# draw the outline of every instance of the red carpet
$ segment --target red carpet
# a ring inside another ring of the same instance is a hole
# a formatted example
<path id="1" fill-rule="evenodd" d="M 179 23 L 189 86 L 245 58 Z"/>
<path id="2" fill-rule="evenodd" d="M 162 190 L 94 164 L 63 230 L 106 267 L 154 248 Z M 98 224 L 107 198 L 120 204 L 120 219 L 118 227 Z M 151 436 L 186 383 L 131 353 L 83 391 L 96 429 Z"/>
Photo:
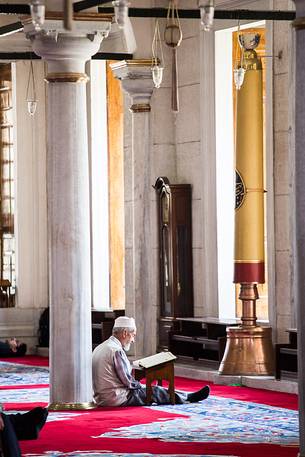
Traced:
<path id="1" fill-rule="evenodd" d="M 93 411 L 88 414 L 84 413 L 71 424 L 67 421 L 50 423 L 46 425 L 41 433 L 39 441 L 22 442 L 22 450 L 24 454 L 37 453 L 55 449 L 61 452 L 69 452 L 95 449 L 102 453 L 107 450 L 115 455 L 119 453 L 150 453 L 158 455 L 163 454 L 182 454 L 187 455 L 194 454 L 231 455 L 241 457 L 297 457 L 297 447 L 280 446 L 265 444 L 214 443 L 183 443 L 163 442 L 157 439 L 122 439 L 100 438 L 92 439 L 91 437 L 105 432 L 124 425 L 126 427 L 137 424 L 143 424 L 160 419 L 160 412 L 145 408 L 128 407 L 111 410 L 107 408 L 97 411 Z M 161 418 L 173 418 L 172 414 L 168 415 L 162 411 Z"/>
<path id="2" fill-rule="evenodd" d="M 213 395 L 245 401 L 249 401 L 273 406 L 296 410 L 298 409 L 298 396 L 294 394 L 283 393 L 267 390 L 250 388 L 246 387 L 217 385 L 212 383 L 206 382 L 206 383 L 210 385 Z M 188 391 L 195 391 L 202 387 L 202 384 L 206 381 L 191 380 L 191 379 L 176 377 L 175 380 L 175 388 Z"/>
<path id="3" fill-rule="evenodd" d="M 1 357 L 0 360 L 1 361 L 9 362 L 14 363 L 19 363 L 25 365 L 29 365 L 47 367 L 49 366 L 49 359 L 48 357 L 44 357 L 32 355 L 25 355 L 27 356 L 19 357 Z"/>
<path id="4" fill-rule="evenodd" d="M 188 441 L 188 435 L 181 441 L 167 441 L 159 437 L 137 439 L 99 436 L 108 432 L 110 434 L 117 429 L 145 424 L 164 423 L 177 418 L 188 420 L 187 416 L 152 408 L 127 407 L 123 408 L 101 408 L 88 412 L 66 412 L 69 417 L 60 418 L 60 414 L 54 419 L 54 413 L 50 413 L 50 420 L 43 429 L 38 440 L 21 442 L 22 456 L 31 454 L 51 456 L 47 451 L 56 451 L 60 453 L 72 452 L 74 457 L 78 455 L 77 451 L 93 451 L 103 453 L 108 452 L 115 456 L 121 453 L 135 454 L 140 453 L 149 453 L 158 456 L 165 454 L 203 455 L 249 457 L 297 457 L 298 449 L 295 445 L 284 445 L 231 442 L 201 441 Z M 235 386 L 222 386 L 209 383 L 211 387 L 211 394 L 218 397 L 229 398 L 244 402 L 249 402 L 293 410 L 297 410 L 297 395 Z M 178 390 L 194 391 L 201 387 L 206 382 L 177 377 L 174 382 Z M 0 359 L 7 362 L 20 363 L 25 365 L 48 366 L 48 358 L 27 356 L 19 359 Z M 24 404 L 16 403 L 6 403 L 6 410 L 13 409 L 25 410 L 45 403 L 37 402 Z M 38 389 L 46 385 L 22 386 L 16 385 L 8 389 Z"/>
<path id="5" fill-rule="evenodd" d="M 14 386 L 0 386 L 0 390 L 14 389 L 18 389 L 22 388 L 25 389 L 40 388 L 44 388 L 49 387 L 49 384 L 34 384 L 36 385 L 31 384 L 30 385 Z"/>
<path id="6" fill-rule="evenodd" d="M 195 391 L 202 387 L 203 384 L 208 384 L 212 387 L 214 395 L 233 398 L 237 400 L 249 401 L 296 410 L 298 409 L 297 395 L 263 390 L 244 387 L 216 385 L 207 381 L 197 380 L 179 377 L 175 377 L 175 385 L 177 389 L 189 391 Z M 47 367 L 49 366 L 49 359 L 46 357 L 29 355 L 17 358 L 0 358 L 0 361 L 3 361 L 28 365 Z M 36 387 L 44 387 L 47 385 L 36 385 Z M 12 388 L 19 388 L 19 386 L 9 387 Z M 7 388 L 0 386 L 0 388 Z M 25 388 L 28 386 L 22 386 Z"/>

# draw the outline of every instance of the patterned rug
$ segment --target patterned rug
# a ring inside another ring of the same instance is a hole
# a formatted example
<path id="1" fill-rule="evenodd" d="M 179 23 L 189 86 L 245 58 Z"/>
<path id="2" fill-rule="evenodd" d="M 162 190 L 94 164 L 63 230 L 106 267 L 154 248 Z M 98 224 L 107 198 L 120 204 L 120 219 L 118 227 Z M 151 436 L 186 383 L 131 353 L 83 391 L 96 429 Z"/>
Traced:
<path id="1" fill-rule="evenodd" d="M 170 420 L 153 422 L 148 424 L 125 427 L 100 435 L 102 437 L 131 439 L 156 438 L 169 442 L 211 442 L 268 443 L 294 446 L 298 445 L 298 413 L 295 411 L 247 402 L 239 401 L 212 396 L 203 402 L 190 404 L 161 406 L 151 407 L 162 411 L 171 412 L 179 415 L 184 414 L 185 418 L 180 417 Z"/>
<path id="2" fill-rule="evenodd" d="M 21 442 L 22 453 L 23 457 L 190 457 L 255 457 L 259 455 L 263 457 L 296 457 L 298 450 L 298 414 L 295 396 L 247 388 L 216 386 L 211 385 L 211 397 L 202 402 L 191 404 L 143 407 L 100 408 L 96 410 L 79 412 L 51 412 L 38 440 Z M 43 366 L 34 366 L 6 361 L 0 361 L 0 403 L 4 403 L 7 413 L 13 413 L 13 409 L 21 412 L 39 404 L 46 405 L 49 401 L 49 390 L 47 386 L 49 379 L 48 368 Z M 195 391 L 202 382 L 178 378 L 176 384 L 179 389 L 186 391 Z"/>
<path id="3" fill-rule="evenodd" d="M 100 434 L 96 434 L 93 438 L 109 438 L 130 439 L 157 438 L 169 442 L 215 442 L 268 443 L 283 445 L 298 445 L 298 412 L 293 410 L 217 397 L 212 395 L 204 402 L 180 405 L 154 406 L 148 408 L 156 411 L 172 413 L 176 415 L 185 416 L 164 421 L 160 420 L 146 424 L 123 427 Z M 0 403 L 23 403 L 48 402 L 49 394 L 49 388 L 25 389 L 12 389 L 0 390 Z M 48 421 L 62 420 L 62 415 L 50 412 Z M 64 419 L 71 420 L 77 417 L 75 413 L 70 415 L 66 413 Z"/>
<path id="4" fill-rule="evenodd" d="M 270 445 L 283 451 L 290 448 L 296 452 L 298 444 L 298 416 L 297 411 L 211 396 L 208 400 L 195 404 L 144 407 L 140 408 L 121 408 L 116 411 L 109 409 L 78 413 L 62 412 L 50 412 L 47 423 L 43 431 L 41 443 L 35 441 L 35 446 L 42 448 L 40 453 L 30 452 L 25 452 L 24 457 L 50 457 L 69 456 L 78 457 L 119 456 L 126 457 L 131 454 L 113 451 L 117 443 L 124 444 L 125 449 L 133 449 L 136 444 L 143 443 L 146 449 L 157 446 L 161 450 L 164 445 L 177 448 L 181 446 L 190 448 L 190 453 L 134 453 L 132 457 L 171 455 L 190 455 L 210 456 L 230 455 L 238 457 L 243 454 L 226 454 L 222 453 L 206 454 L 198 452 L 209 444 L 218 446 L 238 444 L 247 446 L 252 445 Z M 69 442 L 64 438 L 64 443 L 58 434 L 59 426 L 64 437 L 75 436 L 75 442 Z M 81 430 L 86 449 L 82 451 L 82 445 L 77 434 Z M 49 437 L 44 444 L 43 435 L 52 424 L 53 429 L 49 429 Z M 26 449 L 31 448 L 30 444 L 26 443 Z M 119 422 L 123 425 L 118 427 Z"/>
<path id="5" fill-rule="evenodd" d="M 17 389 L 7 388 L 9 389 L 0 389 L 0 402 L 5 404 L 10 403 L 18 404 L 19 403 L 44 403 L 47 405 L 49 401 L 49 387 L 41 388 L 22 388 Z"/>
<path id="6" fill-rule="evenodd" d="M 0 386 L 32 385 L 43 384 L 48 385 L 49 381 L 49 369 L 45 367 L 41 367 L 24 365 L 19 363 L 15 363 L 0 361 Z"/>

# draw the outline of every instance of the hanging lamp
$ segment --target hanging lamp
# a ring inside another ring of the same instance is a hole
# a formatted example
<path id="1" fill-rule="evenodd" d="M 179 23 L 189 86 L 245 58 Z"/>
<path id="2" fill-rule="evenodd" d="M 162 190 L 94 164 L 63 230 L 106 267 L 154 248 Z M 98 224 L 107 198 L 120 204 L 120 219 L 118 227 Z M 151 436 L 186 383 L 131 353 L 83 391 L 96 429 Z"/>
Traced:
<path id="1" fill-rule="evenodd" d="M 122 29 L 126 25 L 127 17 L 128 19 L 128 14 L 129 6 L 130 4 L 128 0 L 113 0 L 112 4 L 114 8 L 115 17 L 115 21 L 118 25 L 118 27 Z"/>
<path id="2" fill-rule="evenodd" d="M 161 39 L 159 26 L 159 22 L 160 21 L 156 20 L 154 34 L 152 44 L 152 65 L 151 69 L 152 73 L 153 81 L 156 88 L 160 88 L 162 81 L 163 77 L 164 65 L 164 59 Z"/>
<path id="3" fill-rule="evenodd" d="M 166 25 L 164 35 L 166 45 L 172 48 L 172 112 L 179 112 L 178 80 L 178 72 L 177 53 L 177 49 L 180 45 L 182 41 L 182 31 L 178 14 L 177 4 L 176 0 L 174 0 L 169 2 Z"/>
<path id="4" fill-rule="evenodd" d="M 210 1 L 204 0 L 198 0 L 198 7 L 200 8 L 201 24 L 203 28 L 204 31 L 210 31 L 213 25 L 214 17 L 215 6 L 214 5 L 214 0 L 208 0 Z"/>
<path id="5" fill-rule="evenodd" d="M 240 36 L 240 21 L 238 21 L 237 37 L 239 46 L 241 47 L 241 57 L 239 62 L 238 55 L 238 47 L 236 47 L 236 51 L 235 62 L 233 72 L 233 77 L 236 90 L 240 90 L 244 81 L 245 74 L 246 70 L 243 66 L 243 60 L 244 52 L 243 48 L 240 44 L 239 38 Z"/>
<path id="6" fill-rule="evenodd" d="M 42 25 L 44 24 L 45 18 L 45 4 L 43 0 L 32 0 L 30 4 L 31 17 L 35 30 L 37 31 L 41 30 Z"/>
<path id="7" fill-rule="evenodd" d="M 38 100 L 37 101 L 36 92 L 35 79 L 34 75 L 33 64 L 32 59 L 30 62 L 30 66 L 27 85 L 26 95 L 27 109 L 30 116 L 34 116 L 35 112 L 36 112 Z"/>

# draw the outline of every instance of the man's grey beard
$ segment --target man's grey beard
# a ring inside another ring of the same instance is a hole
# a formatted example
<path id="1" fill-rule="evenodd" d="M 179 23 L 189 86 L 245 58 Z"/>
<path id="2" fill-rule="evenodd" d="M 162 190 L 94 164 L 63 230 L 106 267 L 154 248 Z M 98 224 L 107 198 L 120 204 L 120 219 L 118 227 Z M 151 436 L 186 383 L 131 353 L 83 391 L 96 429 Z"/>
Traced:
<path id="1" fill-rule="evenodd" d="M 123 346 L 123 347 L 126 352 L 128 352 L 130 349 L 131 343 L 129 343 Z"/>

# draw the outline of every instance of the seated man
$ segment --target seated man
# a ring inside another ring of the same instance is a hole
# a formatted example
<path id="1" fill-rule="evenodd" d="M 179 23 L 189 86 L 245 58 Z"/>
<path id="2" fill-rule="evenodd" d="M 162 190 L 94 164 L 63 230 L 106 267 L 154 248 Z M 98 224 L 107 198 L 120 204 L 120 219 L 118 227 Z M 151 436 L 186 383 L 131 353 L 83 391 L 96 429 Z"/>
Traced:
<path id="1" fill-rule="evenodd" d="M 0 413 L 0 456 L 7 457 L 21 457 L 21 453 L 18 440 L 26 440 L 37 439 L 39 432 L 45 423 L 48 415 L 48 412 L 46 408 L 37 407 L 26 413 L 22 414 L 10 414 Z"/>
<path id="2" fill-rule="evenodd" d="M 0 341 L 0 357 L 15 357 L 24 356 L 26 352 L 27 348 L 26 344 L 22 343 L 20 343 L 16 338 L 12 338 L 4 342 Z"/>
<path id="3" fill-rule="evenodd" d="M 130 350 L 130 345 L 134 342 L 136 334 L 136 327 L 134 319 L 123 316 L 116 318 L 111 337 L 96 347 L 93 353 L 93 378 L 94 400 L 100 406 L 142 406 L 146 405 L 146 388 L 139 382 L 135 380 L 131 373 L 132 369 L 129 361 L 124 351 Z M 210 391 L 209 386 L 205 386 L 200 390 L 196 392 L 188 394 L 180 393 L 175 392 L 175 403 L 180 404 L 187 402 L 198 402 L 208 397 Z M 158 404 L 171 404 L 170 396 L 167 390 L 160 386 L 152 386 L 152 402 Z"/>

